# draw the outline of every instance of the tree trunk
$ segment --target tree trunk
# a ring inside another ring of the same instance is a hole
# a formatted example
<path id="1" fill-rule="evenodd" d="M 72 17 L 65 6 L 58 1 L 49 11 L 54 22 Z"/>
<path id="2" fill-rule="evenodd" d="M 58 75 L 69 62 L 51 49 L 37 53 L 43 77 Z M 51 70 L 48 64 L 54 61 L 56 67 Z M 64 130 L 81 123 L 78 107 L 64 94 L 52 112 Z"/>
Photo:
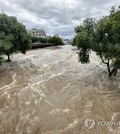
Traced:
<path id="1" fill-rule="evenodd" d="M 113 74 L 115 77 L 117 73 L 117 69 L 115 67 L 111 70 L 110 71 L 109 61 L 107 64 L 108 74 L 110 78 Z"/>
<path id="2" fill-rule="evenodd" d="M 110 72 L 111 74 L 110 70 L 109 61 L 107 64 L 108 73 L 109 77 L 111 77 Z"/>
<path id="3" fill-rule="evenodd" d="M 114 74 L 115 70 L 115 69 L 114 67 L 110 73 L 109 72 L 109 77 L 110 77 Z"/>
<path id="4" fill-rule="evenodd" d="M 115 68 L 113 68 L 110 72 L 110 68 L 108 66 L 108 74 L 110 78 L 113 74 L 115 77 L 117 73 L 117 69 Z"/>
<path id="5" fill-rule="evenodd" d="M 12 61 L 10 59 L 10 54 L 7 55 L 8 59 L 7 62 L 8 62 Z"/>
<path id="6" fill-rule="evenodd" d="M 116 76 L 117 72 L 117 69 L 115 69 L 115 71 L 113 75 Z"/>
<path id="7" fill-rule="evenodd" d="M 109 58 L 108 61 L 109 62 L 105 62 L 103 58 L 103 56 L 99 45 L 99 54 L 101 59 L 103 63 L 107 65 L 108 75 L 110 78 L 112 75 L 116 76 L 117 72 L 117 68 L 114 67 L 111 71 L 110 69 Z"/>

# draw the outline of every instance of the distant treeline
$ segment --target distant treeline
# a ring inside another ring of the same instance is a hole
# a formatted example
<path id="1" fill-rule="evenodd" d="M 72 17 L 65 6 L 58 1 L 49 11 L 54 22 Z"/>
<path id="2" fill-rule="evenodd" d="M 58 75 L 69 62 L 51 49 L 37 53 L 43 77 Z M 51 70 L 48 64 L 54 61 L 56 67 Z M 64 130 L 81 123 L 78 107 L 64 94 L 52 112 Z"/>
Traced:
<path id="1" fill-rule="evenodd" d="M 36 46 L 36 42 L 38 44 L 43 44 L 41 45 L 46 44 L 48 44 L 50 46 L 54 45 L 55 46 L 60 45 L 64 45 L 63 41 L 62 40 L 58 35 L 53 35 L 55 36 L 50 36 L 45 38 L 41 37 L 37 37 L 33 36 L 31 37 L 32 41 L 32 45 L 33 47 L 35 43 Z"/>

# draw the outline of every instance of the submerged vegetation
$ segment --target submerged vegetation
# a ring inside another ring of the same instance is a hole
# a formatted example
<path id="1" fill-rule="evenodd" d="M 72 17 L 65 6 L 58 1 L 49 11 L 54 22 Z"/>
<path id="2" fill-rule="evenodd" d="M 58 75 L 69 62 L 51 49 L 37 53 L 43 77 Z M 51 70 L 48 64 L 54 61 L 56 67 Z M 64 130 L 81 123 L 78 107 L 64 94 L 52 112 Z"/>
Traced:
<path id="1" fill-rule="evenodd" d="M 95 52 L 101 59 L 101 60 L 107 67 L 109 77 L 110 77 L 117 74 L 117 70 L 120 69 L 120 6 L 116 8 L 114 7 L 112 8 L 110 13 L 109 15 L 104 17 L 99 20 L 94 19 L 92 18 L 88 18 L 84 20 L 83 24 L 80 25 L 75 28 L 76 35 L 73 40 L 72 44 L 76 46 L 80 50 L 78 56 L 79 54 L 79 61 L 82 63 L 86 63 L 86 64 L 90 62 L 90 52 L 91 50 Z"/>

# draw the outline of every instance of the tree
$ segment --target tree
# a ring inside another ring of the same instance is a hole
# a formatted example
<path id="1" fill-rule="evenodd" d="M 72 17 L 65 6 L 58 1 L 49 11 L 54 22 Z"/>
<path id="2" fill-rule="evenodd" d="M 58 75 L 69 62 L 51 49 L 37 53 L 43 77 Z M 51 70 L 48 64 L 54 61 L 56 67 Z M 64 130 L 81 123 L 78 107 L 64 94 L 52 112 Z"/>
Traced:
<path id="1" fill-rule="evenodd" d="M 3 49 L 2 51 L 3 48 L 0 42 L 0 65 L 3 63 L 4 59 L 2 56 L 2 55 Z"/>
<path id="2" fill-rule="evenodd" d="M 98 21 L 97 21 L 94 19 L 88 19 L 84 20 L 83 24 L 75 28 L 75 32 L 77 33 L 74 39 L 72 44 L 75 44 L 78 48 L 80 50 L 79 53 L 79 61 L 82 63 L 89 63 L 90 61 L 89 57 L 90 55 L 90 50 L 95 51 L 96 53 L 101 59 L 104 64 L 106 64 L 108 72 L 109 77 L 113 76 L 111 75 L 116 75 L 118 69 L 120 69 L 120 22 L 120 8 L 118 7 L 117 9 L 113 8 L 112 9 L 110 15 L 104 17 Z"/>
<path id="3" fill-rule="evenodd" d="M 25 54 L 28 49 L 30 49 L 31 39 L 29 34 L 28 34 L 26 29 L 24 25 L 23 24 L 18 22 L 16 18 L 17 17 L 11 17 L 7 15 L 4 13 L 0 13 L 0 45 L 2 52 L 0 53 L 7 55 L 8 57 L 8 61 L 10 61 L 10 55 L 15 52 L 19 51 L 24 54 Z"/>
<path id="4" fill-rule="evenodd" d="M 38 41 L 38 37 L 34 36 L 31 36 L 32 43 L 37 43 Z"/>
<path id="5" fill-rule="evenodd" d="M 62 40 L 59 36 L 52 36 L 51 38 L 51 35 L 48 39 L 48 43 L 50 43 L 54 45 L 63 45 L 64 44 Z"/>
<path id="6" fill-rule="evenodd" d="M 37 43 L 38 42 L 43 43 L 47 43 L 47 38 L 40 37 L 32 36 L 31 35 L 32 43 Z"/>
<path id="7" fill-rule="evenodd" d="M 38 41 L 40 41 L 42 43 L 47 43 L 47 38 L 39 37 Z"/>

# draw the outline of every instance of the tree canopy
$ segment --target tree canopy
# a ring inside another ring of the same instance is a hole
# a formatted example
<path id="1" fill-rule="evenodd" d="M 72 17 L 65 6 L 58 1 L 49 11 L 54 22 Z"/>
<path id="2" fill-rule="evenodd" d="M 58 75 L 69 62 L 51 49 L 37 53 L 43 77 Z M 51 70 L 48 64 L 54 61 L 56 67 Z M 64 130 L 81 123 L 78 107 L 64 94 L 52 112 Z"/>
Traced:
<path id="1" fill-rule="evenodd" d="M 63 41 L 62 40 L 59 36 L 55 35 L 53 36 L 51 38 L 51 35 L 48 39 L 48 43 L 50 43 L 56 45 L 64 45 Z"/>
<path id="2" fill-rule="evenodd" d="M 10 55 L 15 52 L 19 51 L 24 54 L 25 54 L 28 49 L 30 49 L 31 41 L 30 35 L 28 34 L 26 29 L 24 25 L 23 24 L 18 22 L 16 18 L 17 17 L 12 17 L 7 15 L 4 13 L 0 13 L 0 57 L 3 53 L 4 54 L 8 56 L 8 61 L 10 61 Z M 2 59 L 1 57 L 0 59 Z"/>
<path id="3" fill-rule="evenodd" d="M 47 41 L 47 38 L 40 37 L 32 36 L 31 39 L 32 39 L 32 43 L 37 43 L 38 42 L 43 43 L 47 43 L 48 39 Z"/>
<path id="4" fill-rule="evenodd" d="M 94 19 L 92 18 L 88 18 L 84 20 L 83 24 L 80 25 L 75 28 L 76 35 L 73 40 L 72 44 L 77 46 L 80 51 L 79 52 L 79 61 L 82 63 L 89 63 L 90 61 L 90 52 L 91 50 L 96 52 L 96 53 L 101 59 L 103 63 L 107 65 L 107 68 L 109 76 L 110 78 L 112 75 L 116 75 L 118 69 L 120 69 L 120 7 L 114 8 L 116 7 L 112 8 L 110 13 L 109 15 L 104 17 L 99 20 Z"/>

